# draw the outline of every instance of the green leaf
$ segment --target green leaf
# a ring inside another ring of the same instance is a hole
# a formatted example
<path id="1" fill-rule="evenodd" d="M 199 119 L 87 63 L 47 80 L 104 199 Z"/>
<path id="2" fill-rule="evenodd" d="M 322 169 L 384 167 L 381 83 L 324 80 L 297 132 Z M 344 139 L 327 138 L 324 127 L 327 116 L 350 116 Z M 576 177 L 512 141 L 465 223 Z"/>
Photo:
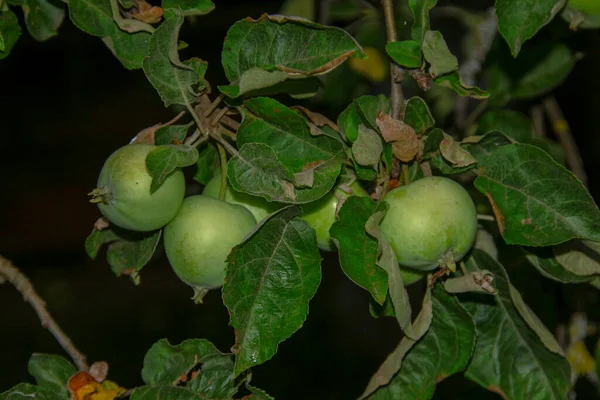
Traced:
<path id="1" fill-rule="evenodd" d="M 368 128 L 361 124 L 359 127 L 358 136 L 356 140 L 352 145 L 352 152 L 354 159 L 359 165 L 376 167 L 380 159 L 383 149 L 383 144 L 379 135 L 376 131 Z"/>
<path id="2" fill-rule="evenodd" d="M 428 287 L 424 296 L 420 313 L 415 320 L 411 328 L 411 336 L 405 335 L 397 347 L 388 356 L 376 372 L 371 378 L 360 400 L 364 399 L 373 393 L 379 388 L 388 384 L 401 368 L 405 356 L 430 328 L 433 316 L 432 311 L 431 288 Z M 385 391 L 383 397 L 386 398 Z"/>
<path id="3" fill-rule="evenodd" d="M 241 148 L 244 144 L 253 143 L 263 143 L 269 145 L 277 155 L 278 159 L 295 173 L 306 171 L 307 165 L 320 161 L 324 162 L 337 157 L 339 153 L 343 151 L 342 143 L 326 135 L 313 136 L 306 119 L 302 115 L 271 98 L 254 98 L 245 102 L 243 107 L 244 113 L 244 119 L 237 132 L 237 145 Z"/>
<path id="4" fill-rule="evenodd" d="M 533 125 L 529 119 L 525 114 L 511 110 L 492 110 L 484 114 L 478 121 L 478 133 L 483 134 L 492 131 L 500 131 L 516 141 L 536 146 L 543 150 L 553 157 L 556 162 L 564 164 L 564 151 L 559 144 L 541 136 L 535 135 Z"/>
<path id="5" fill-rule="evenodd" d="M 150 55 L 143 62 L 143 69 L 148 79 L 159 93 L 165 105 L 178 104 L 186 105 L 193 101 L 204 87 L 203 75 L 206 70 L 206 63 L 197 58 L 192 58 L 184 63 L 180 61 L 177 49 L 179 31 L 184 19 L 181 13 L 178 9 L 173 17 L 163 22 L 152 35 L 150 42 Z"/>
<path id="6" fill-rule="evenodd" d="M 549 279 L 563 283 L 579 283 L 592 281 L 593 277 L 576 275 L 565 268 L 554 256 L 552 248 L 548 247 L 542 247 L 538 248 L 525 248 L 524 250 L 528 261 L 539 271 L 541 275 Z"/>
<path id="7" fill-rule="evenodd" d="M 486 99 L 490 97 L 490 93 L 475 86 L 470 86 L 465 84 L 462 80 L 457 72 L 452 72 L 452 73 L 438 77 L 433 81 L 443 87 L 449 88 L 454 90 L 455 92 L 464 97 L 469 97 L 477 99 Z"/>
<path id="8" fill-rule="evenodd" d="M 228 163 L 228 179 L 231 185 L 234 190 L 262 197 L 270 201 L 296 201 L 296 195 L 293 186 L 294 175 L 292 171 L 283 165 L 271 147 L 262 143 L 249 143 L 240 147 L 239 152 L 232 157 Z"/>
<path id="9" fill-rule="evenodd" d="M 565 399 L 570 388 L 570 365 L 564 357 L 549 350 L 540 339 L 540 334 L 531 329 L 516 306 L 511 293 L 514 290 L 503 267 L 485 253 L 475 249 L 466 264 L 469 271 L 488 270 L 494 274 L 498 293 L 492 297 L 495 301 L 489 302 L 490 295 L 473 295 L 463 298 L 462 303 L 472 316 L 475 322 L 477 331 L 477 340 L 474 353 L 465 374 L 467 378 L 507 399 L 531 399 L 536 400 Z M 544 328 L 546 335 L 552 335 Z"/>
<path id="10" fill-rule="evenodd" d="M 475 187 L 490 199 L 503 237 L 506 243 L 534 246 L 545 246 L 561 243 L 573 238 L 600 240 L 600 211 L 583 185 L 572 173 L 553 161 L 551 157 L 537 147 L 523 144 L 513 144 L 496 148 L 484 164 L 482 174 L 475 179 Z"/>
<path id="11" fill-rule="evenodd" d="M 142 378 L 147 385 L 171 385 L 175 382 L 185 382 L 187 389 L 203 396 L 203 398 L 218 399 L 231 398 L 237 390 L 233 374 L 233 362 L 230 357 L 222 353 L 209 341 L 201 339 L 188 339 L 179 344 L 174 346 L 169 343 L 167 339 L 161 339 L 150 348 L 144 358 L 144 365 L 142 371 Z M 186 377 L 192 371 L 200 372 L 193 375 L 184 381 L 181 377 Z"/>
<path id="12" fill-rule="evenodd" d="M 190 122 L 189 124 L 183 125 L 169 125 L 158 128 L 155 132 L 154 137 L 155 144 L 158 145 L 179 144 L 183 143 L 189 129 L 194 123 Z"/>
<path id="13" fill-rule="evenodd" d="M 297 207 L 288 207 L 272 215 L 243 243 L 235 247 L 229 255 L 226 277 L 223 287 L 223 300 L 229 311 L 231 320 L 230 325 L 235 329 L 236 342 L 232 349 L 236 356 L 234 372 L 236 376 L 250 367 L 260 364 L 268 360 L 276 353 L 279 343 L 288 338 L 301 327 L 308 314 L 308 303 L 315 293 L 321 281 L 320 254 L 318 250 L 315 232 L 306 222 L 298 218 L 300 211 Z"/>
<path id="14" fill-rule="evenodd" d="M 366 233 L 365 224 L 374 212 L 377 206 L 370 198 L 352 196 L 345 201 L 339 212 L 339 219 L 333 225 L 330 230 L 331 237 L 339 250 L 338 254 L 341 268 L 350 279 L 359 286 L 369 291 L 377 303 L 384 304 L 387 294 L 387 272 L 377 265 L 378 249 L 377 240 Z"/>
<path id="15" fill-rule="evenodd" d="M 38 386 L 36 386 L 26 383 L 20 383 L 12 388 L 0 394 L 0 400 L 50 400 L 46 391 Z"/>
<path id="16" fill-rule="evenodd" d="M 405 106 L 404 117 L 404 122 L 411 126 L 415 130 L 417 134 L 422 134 L 426 131 L 434 126 L 435 121 L 424 99 L 417 97 L 413 97 L 408 99 Z"/>
<path id="17" fill-rule="evenodd" d="M 412 312 L 407 291 L 406 292 L 398 264 L 397 259 L 391 247 L 383 235 L 380 228 L 380 223 L 389 207 L 387 203 L 383 201 L 369 218 L 365 225 L 365 229 L 369 235 L 376 239 L 378 244 L 376 265 L 386 271 L 388 278 L 388 287 L 390 299 L 394 308 L 397 320 L 401 328 L 407 336 L 416 339 L 411 322 L 412 320 Z"/>
<path id="18" fill-rule="evenodd" d="M 353 142 L 357 139 L 359 127 L 361 123 L 367 127 L 376 131 L 379 131 L 376 121 L 377 115 L 381 112 L 388 114 L 391 107 L 389 99 L 385 95 L 370 96 L 362 96 L 353 100 L 351 104 L 338 116 L 338 125 L 341 132 L 345 134 L 349 141 Z"/>
<path id="19" fill-rule="evenodd" d="M 233 86 L 240 86 L 237 91 L 231 88 L 225 90 L 241 95 L 246 91 L 269 87 L 293 77 L 298 78 L 327 73 L 353 55 L 364 56 L 358 43 L 346 32 L 338 28 L 320 25 L 304 19 L 277 15 L 269 16 L 265 14 L 257 20 L 245 19 L 237 22 L 228 31 L 222 53 L 222 63 L 226 76 Z"/>
<path id="20" fill-rule="evenodd" d="M 0 36 L 2 44 L 0 48 L 0 60 L 7 57 L 11 52 L 14 45 L 20 36 L 21 34 L 21 29 L 16 16 L 10 9 L 4 12 L 0 12 Z"/>
<path id="21" fill-rule="evenodd" d="M 199 152 L 199 156 L 196 165 L 196 173 L 194 177 L 194 180 L 204 185 L 206 185 L 211 179 L 218 168 L 219 164 L 219 158 L 217 150 L 215 146 L 210 142 L 206 147 Z"/>
<path id="22" fill-rule="evenodd" d="M 486 72 L 487 84 L 487 88 L 489 92 L 489 105 L 495 107 L 502 107 L 510 101 L 511 96 L 510 92 L 512 88 L 512 80 L 506 71 L 498 64 L 492 64 Z"/>
<path id="23" fill-rule="evenodd" d="M 554 246 L 553 251 L 556 261 L 562 265 L 565 269 L 574 274 L 582 276 L 600 275 L 600 243 L 591 241 L 584 241 L 576 239 Z"/>
<path id="24" fill-rule="evenodd" d="M 29 32 L 34 39 L 38 41 L 45 41 L 58 34 L 58 29 L 64 20 L 65 12 L 62 8 L 57 6 L 51 0 L 25 0 L 20 2 L 25 18 L 25 23 Z"/>
<path id="25" fill-rule="evenodd" d="M 198 159 L 198 152 L 196 148 L 188 145 L 164 145 L 156 146 L 146 157 L 146 167 L 148 172 L 152 177 L 152 181 L 149 192 L 153 193 L 160 187 L 168 176 L 177 168 L 183 168 L 195 164 Z"/>
<path id="26" fill-rule="evenodd" d="M 418 42 L 411 40 L 406 41 L 392 42 L 386 44 L 386 51 L 393 60 L 400 65 L 410 68 L 420 68 L 422 64 L 422 60 L 423 56 L 421 46 Z"/>
<path id="27" fill-rule="evenodd" d="M 430 65 L 429 71 L 430 75 L 434 78 L 450 73 L 458 69 L 458 60 L 450 51 L 442 35 L 439 31 L 427 31 L 425 34 L 422 46 L 423 55 Z"/>
<path id="28" fill-rule="evenodd" d="M 283 73 L 277 71 L 269 72 L 256 68 L 246 72 L 238 84 L 226 85 L 221 85 L 217 88 L 223 93 L 229 97 L 234 98 L 244 95 L 247 97 L 258 96 L 270 96 L 283 93 L 287 94 L 294 98 L 299 99 L 308 98 L 314 96 L 323 85 L 322 81 L 318 77 L 299 78 L 289 77 L 286 75 L 284 80 L 279 79 Z M 273 81 L 273 84 L 268 83 Z"/>
<path id="29" fill-rule="evenodd" d="M 491 131 L 479 136 L 472 136 L 465 138 L 462 142 L 465 147 L 477 160 L 479 166 L 486 165 L 488 159 L 494 155 L 494 153 L 499 147 L 508 145 L 513 143 L 515 141 L 512 140 L 503 133 L 498 131 Z"/>
<path id="30" fill-rule="evenodd" d="M 411 35 L 412 39 L 421 45 L 423 43 L 426 32 L 430 30 L 430 26 L 429 11 L 437 4 L 437 0 L 409 0 L 408 4 L 413 15 L 414 19 L 411 31 Z"/>
<path id="31" fill-rule="evenodd" d="M 46 354 L 34 353 L 31 357 L 28 364 L 28 373 L 33 376 L 40 387 L 50 392 L 54 396 L 60 399 L 68 399 L 70 395 L 67 385 L 69 378 L 77 372 L 76 368 L 68 361 L 59 356 Z"/>
<path id="32" fill-rule="evenodd" d="M 557 12 L 561 10 L 567 0 L 496 0 L 495 6 L 498 19 L 498 30 L 507 42 L 514 57 L 518 55 L 524 42 L 531 38 L 544 26 L 553 19 Z"/>
<path id="33" fill-rule="evenodd" d="M 199 394 L 195 393 L 185 388 L 170 386 L 143 386 L 135 389 L 130 398 L 132 400 L 204 400 L 207 398 Z"/>
<path id="34" fill-rule="evenodd" d="M 493 110 L 485 113 L 478 121 L 478 132 L 482 134 L 492 131 L 499 131 L 514 139 L 519 142 L 528 143 L 533 139 L 534 131 L 533 125 L 529 119 L 525 114 L 511 110 Z"/>
<path id="35" fill-rule="evenodd" d="M 147 56 L 149 51 L 148 46 L 151 35 L 146 32 L 140 32 L 133 34 L 122 31 L 117 25 L 113 18 L 111 7 L 110 0 L 69 0 L 69 16 L 72 22 L 80 29 L 95 36 L 100 36 L 105 44 L 117 59 L 128 69 L 138 69 L 142 67 L 143 58 Z"/>
<path id="36" fill-rule="evenodd" d="M 430 328 L 424 335 L 408 352 L 402 361 L 401 368 L 388 385 L 380 388 L 371 399 L 389 399 L 422 400 L 432 398 L 437 383 L 450 376 L 465 370 L 473 352 L 476 340 L 475 324 L 471 317 L 454 296 L 447 295 L 438 284 L 434 289 L 432 298 L 433 316 Z"/>
<path id="37" fill-rule="evenodd" d="M 549 50 L 544 47 L 537 51 L 533 51 L 527 54 L 524 58 L 526 64 L 533 66 L 525 72 L 516 80 L 511 94 L 514 98 L 521 99 L 529 99 L 549 92 L 560 85 L 567 77 L 575 66 L 576 57 L 566 45 L 562 44 L 555 44 Z"/>
<path id="38" fill-rule="evenodd" d="M 161 236 L 161 231 L 149 233 L 142 233 L 127 231 L 114 227 L 110 227 L 100 231 L 95 229 L 92 232 L 87 238 L 85 244 L 86 251 L 90 258 L 95 259 L 102 245 L 108 244 L 107 256 L 107 260 L 113 272 L 116 276 L 129 275 L 135 284 L 139 283 L 139 271 L 149 262 L 157 247 Z"/>
<path id="39" fill-rule="evenodd" d="M 194 16 L 205 15 L 211 12 L 215 7 L 214 3 L 210 0 L 162 0 L 162 8 L 166 9 L 169 8 L 180 8 L 183 12 L 183 16 Z"/>
<path id="40" fill-rule="evenodd" d="M 121 31 L 118 27 L 115 26 L 113 34 L 111 36 L 103 37 L 102 41 L 122 64 L 125 68 L 133 70 L 142 68 L 144 59 L 146 58 L 149 52 L 148 46 L 151 36 L 148 32 L 139 32 L 132 34 Z"/>
<path id="41" fill-rule="evenodd" d="M 228 176 L 234 190 L 266 198 L 267 200 L 299 204 L 314 201 L 326 194 L 334 185 L 345 157 L 342 143 L 327 135 L 314 136 L 304 117 L 275 100 L 267 98 L 254 98 L 244 104 L 244 120 L 238 131 L 237 141 L 240 151 L 229 161 Z"/>
<path id="42" fill-rule="evenodd" d="M 92 35 L 104 37 L 112 35 L 116 26 L 112 16 L 110 0 L 69 0 L 69 5 L 68 10 L 71 21 L 80 29 Z"/>
<path id="43" fill-rule="evenodd" d="M 248 384 L 247 383 L 246 388 L 251 392 L 251 396 L 244 397 L 244 400 L 274 400 L 274 398 L 269 395 L 264 391 L 261 389 L 252 386 Z"/>

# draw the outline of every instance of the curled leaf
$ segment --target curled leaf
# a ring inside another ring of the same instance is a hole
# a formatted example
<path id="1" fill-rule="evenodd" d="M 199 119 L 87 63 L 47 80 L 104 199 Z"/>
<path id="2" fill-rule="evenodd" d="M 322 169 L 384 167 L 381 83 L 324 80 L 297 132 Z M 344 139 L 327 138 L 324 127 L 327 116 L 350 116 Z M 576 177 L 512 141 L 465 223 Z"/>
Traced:
<path id="1" fill-rule="evenodd" d="M 451 163 L 456 167 L 465 167 L 473 164 L 477 161 L 468 151 L 461 147 L 460 143 L 455 141 L 450 135 L 444 133 L 443 138 L 439 146 L 440 152 L 444 158 Z"/>
<path id="2" fill-rule="evenodd" d="M 492 273 L 486 270 L 481 270 L 483 271 L 470 272 L 460 277 L 448 279 L 444 283 L 445 290 L 450 293 L 481 292 L 491 294 L 496 294 L 496 290 L 492 284 L 494 277 Z"/>
<path id="3" fill-rule="evenodd" d="M 423 143 L 416 134 L 414 129 L 409 125 L 402 121 L 397 120 L 385 113 L 379 112 L 376 122 L 381 132 L 385 142 L 392 143 L 392 150 L 394 155 L 401 161 L 408 162 L 421 155 L 423 150 Z"/>
<path id="4" fill-rule="evenodd" d="M 364 166 L 375 166 L 380 159 L 383 148 L 379 135 L 373 130 L 368 128 L 361 124 L 359 127 L 358 136 L 352 147 L 352 152 L 357 163 Z"/>

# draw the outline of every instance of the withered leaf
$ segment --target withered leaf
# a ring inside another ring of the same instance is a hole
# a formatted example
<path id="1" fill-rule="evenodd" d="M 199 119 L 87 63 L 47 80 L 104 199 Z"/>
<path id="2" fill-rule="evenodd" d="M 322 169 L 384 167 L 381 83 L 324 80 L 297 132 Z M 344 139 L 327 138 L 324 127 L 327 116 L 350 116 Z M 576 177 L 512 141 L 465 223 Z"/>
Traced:
<path id="1" fill-rule="evenodd" d="M 421 154 L 423 149 L 423 144 L 412 127 L 402 121 L 396 119 L 385 113 L 379 112 L 376 121 L 384 139 L 388 143 L 392 143 L 393 155 L 403 162 L 409 162 L 417 156 Z"/>
<path id="2" fill-rule="evenodd" d="M 440 143 L 439 147 L 441 155 L 454 166 L 459 167 L 464 167 L 475 163 L 476 160 L 468 151 L 461 147 L 460 143 L 455 141 L 450 135 L 444 133 L 444 137 Z"/>

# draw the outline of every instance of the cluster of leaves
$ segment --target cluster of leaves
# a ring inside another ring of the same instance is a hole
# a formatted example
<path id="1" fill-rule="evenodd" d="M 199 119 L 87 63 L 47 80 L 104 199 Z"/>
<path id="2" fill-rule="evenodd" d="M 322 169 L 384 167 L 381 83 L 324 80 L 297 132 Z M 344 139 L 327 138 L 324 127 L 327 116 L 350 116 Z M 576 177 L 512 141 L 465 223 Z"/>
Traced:
<path id="1" fill-rule="evenodd" d="M 498 228 L 490 229 L 508 244 L 522 248 L 522 254 L 543 276 L 564 283 L 598 282 L 600 266 L 590 252 L 596 252 L 600 238 L 600 212 L 584 186 L 564 165 L 564 153 L 554 141 L 536 135 L 528 117 L 513 110 L 489 109 L 466 135 L 450 135 L 437 121 L 419 92 L 401 105 L 401 115 L 392 115 L 390 101 L 385 95 L 355 97 L 334 122 L 303 107 L 290 107 L 268 96 L 288 93 L 293 99 L 310 97 L 324 85 L 321 77 L 351 58 L 360 59 L 366 55 L 356 38 L 339 28 L 314 23 L 307 19 L 277 15 L 237 21 L 229 30 L 222 50 L 222 66 L 229 83 L 217 87 L 228 105 L 221 109 L 209 99 L 210 85 L 204 78 L 208 65 L 197 57 L 181 61 L 179 31 L 186 17 L 206 14 L 215 7 L 209 0 L 164 0 L 161 8 L 139 0 L 69 0 L 68 16 L 79 29 L 99 37 L 126 68 L 142 70 L 166 105 L 184 105 L 195 120 L 190 124 L 158 126 L 141 136 L 157 146 L 145 160 L 156 190 L 172 170 L 195 165 L 197 181 L 206 185 L 220 159 L 213 142 L 225 145 L 230 154 L 225 173 L 233 190 L 288 205 L 265 219 L 247 239 L 231 251 L 222 297 L 237 337 L 230 354 L 223 354 L 207 341 L 195 338 L 174 346 L 163 340 L 152 346 L 145 359 L 142 374 L 145 386 L 133 390 L 132 399 L 226 399 L 245 394 L 252 399 L 271 398 L 250 385 L 250 369 L 274 357 L 279 344 L 301 328 L 321 279 L 320 257 L 313 229 L 301 219 L 303 205 L 320 199 L 337 187 L 344 187 L 355 181 L 374 186 L 373 197 L 377 200 L 398 180 L 391 178 L 402 164 L 401 182 L 407 183 L 432 173 L 460 177 L 487 198 Z M 352 281 L 372 294 L 374 315 L 394 317 L 405 335 L 372 378 L 361 398 L 431 399 L 437 383 L 456 372 L 508 399 L 538 398 L 542 399 L 565 398 L 572 384 L 570 366 L 555 338 L 524 302 L 495 253 L 480 243 L 466 258 L 464 271 L 442 282 L 429 278 L 419 314 L 414 317 L 394 252 L 378 228 L 388 204 L 368 198 L 351 196 L 344 202 L 330 231 L 338 250 L 341 268 Z M 557 87 L 572 69 L 577 57 L 563 44 L 554 42 L 509 61 L 498 59 L 486 66 L 487 91 L 461 79 L 459 65 L 440 31 L 431 30 L 429 14 L 437 0 L 408 0 L 412 21 L 409 40 L 388 43 L 385 49 L 390 58 L 416 78 L 419 88 L 444 87 L 493 107 L 503 107 L 512 99 L 534 98 Z M 103 244 L 109 244 L 107 258 L 116 275 L 129 274 L 138 282 L 139 273 L 160 245 L 160 231 L 140 236 L 111 227 L 99 227 L 87 238 L 86 249 L 93 259 Z M 565 1 L 547 0 L 536 7 L 519 0 L 496 0 L 497 28 L 516 58 L 524 43 L 555 17 Z M 34 38 L 44 40 L 55 34 L 66 12 L 46 0 L 7 1 L 24 8 L 26 26 Z M 48 380 L 32 370 L 39 386 L 21 384 L 0 395 L 0 399 L 19 399 L 33 392 L 36 398 L 67 398 L 67 381 L 75 369 L 48 365 Z M 6 56 L 21 33 L 14 13 L 0 0 L 0 57 Z M 221 119 L 230 110 L 242 118 L 231 133 Z M 48 394 L 49 381 L 62 388 L 58 395 Z M 346 11 L 366 7 L 348 0 Z M 234 143 L 223 136 L 223 131 L 236 138 Z M 344 14 L 338 3 L 335 16 Z M 372 19 L 373 10 L 364 13 Z"/>

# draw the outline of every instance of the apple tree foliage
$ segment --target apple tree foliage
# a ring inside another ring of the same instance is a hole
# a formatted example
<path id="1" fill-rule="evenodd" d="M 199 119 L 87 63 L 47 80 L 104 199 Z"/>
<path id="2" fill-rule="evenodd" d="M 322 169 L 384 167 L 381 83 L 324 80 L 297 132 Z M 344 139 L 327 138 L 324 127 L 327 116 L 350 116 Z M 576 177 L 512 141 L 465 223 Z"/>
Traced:
<path id="1" fill-rule="evenodd" d="M 146 353 L 141 374 L 145 385 L 126 391 L 113 382 L 94 380 L 60 356 L 33 354 L 28 367 L 37 384 L 21 383 L 1 394 L 0 399 L 110 399 L 125 395 L 134 400 L 163 399 L 271 399 L 267 392 L 251 385 L 251 368 L 276 357 L 279 344 L 301 329 L 321 280 L 321 258 L 314 229 L 302 218 L 303 207 L 358 182 L 371 196 L 349 196 L 339 203 L 331 233 L 343 272 L 371 295 L 373 317 L 395 318 L 403 331 L 396 349 L 380 364 L 359 399 L 431 399 L 439 381 L 457 373 L 506 399 L 565 399 L 574 384 L 573 372 L 563 347 L 523 300 L 497 250 L 509 251 L 548 280 L 599 286 L 600 212 L 583 183 L 567 167 L 564 149 L 553 139 L 538 134 L 528 116 L 512 109 L 515 100 L 535 101 L 562 84 L 580 57 L 558 38 L 531 40 L 552 21 L 578 29 L 597 28 L 598 18 L 571 7 L 563 0 L 497 0 L 485 14 L 466 10 L 455 13 L 466 30 L 464 54 L 457 58 L 431 20 L 438 0 L 396 1 L 397 41 L 384 39 L 383 9 L 363 0 L 329 1 L 326 25 L 316 22 L 314 2 L 288 0 L 279 15 L 257 14 L 233 23 L 224 39 L 220 65 L 207 65 L 201 54 L 184 56 L 187 44 L 178 38 L 185 20 L 208 18 L 216 5 L 210 0 L 165 0 L 150 4 L 143 0 L 0 0 L 0 59 L 9 56 L 24 30 L 41 42 L 58 34 L 65 18 L 106 45 L 106 57 L 114 56 L 125 68 L 143 73 L 165 104 L 184 111 L 178 120 L 143 130 L 133 140 L 155 146 L 145 159 L 154 192 L 176 168 L 194 168 L 194 179 L 205 186 L 216 175 L 235 192 L 274 202 L 269 214 L 229 255 L 222 295 L 236 339 L 227 353 L 203 339 L 190 339 L 176 345 L 160 339 Z M 390 189 L 434 174 L 456 179 L 484 200 L 477 207 L 487 210 L 482 235 L 456 272 L 437 270 L 420 281 L 425 287 L 418 313 L 413 312 L 396 256 L 378 227 L 389 206 L 381 199 Z M 130 275 L 138 285 L 144 266 L 161 245 L 161 229 L 140 234 L 110 226 L 97 226 L 84 244 L 92 259 L 107 244 L 107 262 L 116 275 Z M 370 88 L 388 75 L 388 60 L 404 72 L 393 79 L 402 84 L 406 100 L 373 93 Z M 206 68 L 222 68 L 228 81 L 213 83 L 205 79 Z M 450 119 L 460 103 L 475 111 L 456 125 Z M 368 64 L 367 53 L 378 54 L 387 56 L 385 64 Z M 340 109 L 329 118 L 308 108 Z M 87 397 L 92 389 L 105 397 Z"/>

